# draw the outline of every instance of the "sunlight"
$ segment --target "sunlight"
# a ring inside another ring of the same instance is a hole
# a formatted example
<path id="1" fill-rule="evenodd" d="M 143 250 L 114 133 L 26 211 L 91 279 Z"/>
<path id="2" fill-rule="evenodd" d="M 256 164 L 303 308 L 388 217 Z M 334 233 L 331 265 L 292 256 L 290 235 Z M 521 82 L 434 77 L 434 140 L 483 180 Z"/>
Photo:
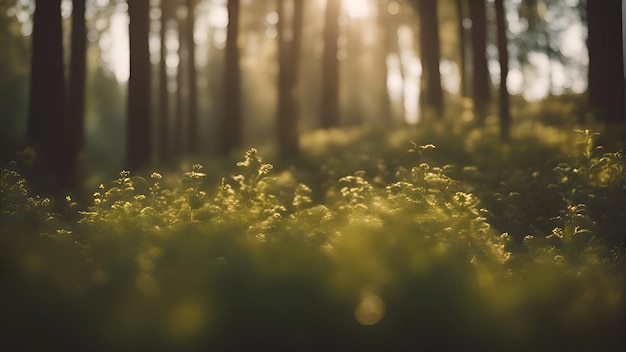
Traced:
<path id="1" fill-rule="evenodd" d="M 343 9 L 348 16 L 353 19 L 365 19 L 370 17 L 374 15 L 374 10 L 372 6 L 371 0 L 345 0 L 342 4 Z"/>
<path id="2" fill-rule="evenodd" d="M 396 102 L 402 102 L 403 84 L 400 60 L 398 55 L 395 53 L 389 53 L 386 60 L 388 73 L 387 82 L 387 88 L 391 99 Z"/>
<path id="3" fill-rule="evenodd" d="M 365 287 L 361 293 L 361 300 L 355 310 L 355 318 L 360 324 L 368 326 L 377 324 L 382 319 L 385 314 L 386 309 L 384 301 L 379 296 L 371 287 Z"/>
<path id="4" fill-rule="evenodd" d="M 127 14 L 124 12 L 117 12 L 111 16 L 110 25 L 110 37 L 111 39 L 108 53 L 109 57 L 109 61 L 112 69 L 118 82 L 127 82 L 130 73 L 129 62 L 128 20 L 129 21 Z"/>
<path id="5" fill-rule="evenodd" d="M 409 58 L 407 63 L 406 74 L 404 85 L 404 99 L 405 121 L 410 124 L 415 124 L 419 122 L 419 107 L 420 91 L 421 67 L 422 69 L 421 62 L 418 58 L 413 56 Z"/>

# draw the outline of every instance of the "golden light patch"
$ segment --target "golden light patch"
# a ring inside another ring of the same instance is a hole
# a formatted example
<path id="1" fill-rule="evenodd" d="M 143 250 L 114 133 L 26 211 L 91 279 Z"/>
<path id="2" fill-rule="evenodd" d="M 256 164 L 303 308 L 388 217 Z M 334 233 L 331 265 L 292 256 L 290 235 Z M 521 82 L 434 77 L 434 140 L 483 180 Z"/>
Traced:
<path id="1" fill-rule="evenodd" d="M 386 308 L 383 300 L 374 292 L 370 289 L 363 289 L 361 296 L 361 300 L 355 310 L 355 318 L 360 324 L 368 326 L 377 324 L 382 318 L 386 312 Z"/>
<path id="2" fill-rule="evenodd" d="M 173 338 L 179 340 L 185 340 L 200 332 L 206 323 L 205 306 L 201 300 L 192 298 L 186 298 L 174 305 L 169 312 L 166 324 L 166 332 Z"/>

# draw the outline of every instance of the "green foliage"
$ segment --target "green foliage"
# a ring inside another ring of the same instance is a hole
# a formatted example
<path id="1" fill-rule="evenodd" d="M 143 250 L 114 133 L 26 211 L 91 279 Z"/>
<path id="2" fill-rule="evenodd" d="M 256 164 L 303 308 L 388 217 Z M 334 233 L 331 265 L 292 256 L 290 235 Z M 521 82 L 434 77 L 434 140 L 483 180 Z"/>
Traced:
<path id="1" fill-rule="evenodd" d="M 116 180 L 99 186 L 89 207 L 81 212 L 69 196 L 66 200 L 67 214 L 53 214 L 49 199 L 30 195 L 26 181 L 10 166 L 1 172 L 0 236 L 4 281 L 18 304 L 6 314 L 23 325 L 31 319 L 19 310 L 30 305 L 58 314 L 74 312 L 59 328 L 64 333 L 75 330 L 86 336 L 83 348 L 99 342 L 116 350 L 194 350 L 200 348 L 231 350 L 309 346 L 314 350 L 346 348 L 363 350 L 437 348 L 463 350 L 524 350 L 594 348 L 619 350 L 623 316 L 623 252 L 610 241 L 611 220 L 598 215 L 621 202 L 622 166 L 620 153 L 597 154 L 593 133 L 583 130 L 577 152 L 566 162 L 541 165 L 535 173 L 512 167 L 497 171 L 511 181 L 503 185 L 490 171 L 499 168 L 476 156 L 477 165 L 438 165 L 429 160 L 446 158 L 435 145 L 411 143 L 407 157 L 385 163 L 374 157 L 361 159 L 364 166 L 341 176 L 328 172 L 312 186 L 295 181 L 290 173 L 271 177 L 272 165 L 264 162 L 255 149 L 247 151 L 234 176 L 210 180 L 199 163 L 181 176 L 177 184 L 155 172 L 147 179 L 122 170 Z M 543 219 L 534 218 L 533 207 L 543 207 L 550 202 Z M 536 228 L 519 239 L 509 233 Z M 20 301 L 23 292 L 45 292 L 45 297 L 33 294 Z M 476 144 L 500 142 L 486 138 Z"/>
<path id="2" fill-rule="evenodd" d="M 186 187 L 185 191 L 187 198 L 189 209 L 190 217 L 190 221 L 194 222 L 193 212 L 194 214 L 194 209 L 200 208 L 202 206 L 203 200 L 206 194 L 205 192 L 200 190 L 201 180 L 207 175 L 199 171 L 203 168 L 201 164 L 194 164 L 192 167 L 192 171 L 186 172 L 180 182 Z"/>

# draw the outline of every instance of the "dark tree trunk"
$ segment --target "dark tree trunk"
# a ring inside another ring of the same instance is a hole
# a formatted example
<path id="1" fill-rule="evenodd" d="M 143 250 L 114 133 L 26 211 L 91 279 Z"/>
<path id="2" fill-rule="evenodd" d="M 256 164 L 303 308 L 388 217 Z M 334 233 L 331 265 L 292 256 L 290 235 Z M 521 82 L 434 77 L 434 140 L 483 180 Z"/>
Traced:
<path id="1" fill-rule="evenodd" d="M 421 92 L 422 97 L 421 102 L 423 112 L 432 109 L 439 118 L 443 110 L 443 100 L 441 82 L 441 78 L 439 68 L 440 53 L 439 30 L 439 24 L 437 10 L 437 0 L 418 0 L 418 8 L 420 15 L 420 38 L 422 62 L 422 79 L 425 83 Z"/>
<path id="2" fill-rule="evenodd" d="M 625 98 L 624 89 L 623 52 L 621 5 L 619 0 L 587 0 L 588 38 L 587 42 L 589 55 L 588 90 L 590 108 L 595 112 L 600 119 L 613 122 L 624 122 L 624 102 Z"/>
<path id="3" fill-rule="evenodd" d="M 327 0 L 323 39 L 324 37 L 324 48 L 322 62 L 322 79 L 321 106 L 321 115 L 320 120 L 322 128 L 330 128 L 339 126 L 339 64 L 337 56 L 338 50 L 337 42 L 339 33 L 339 25 L 338 21 L 341 5 L 341 0 Z"/>
<path id="4" fill-rule="evenodd" d="M 283 157 L 291 157 L 296 156 L 299 152 L 298 109 L 297 104 L 296 91 L 302 33 L 303 4 L 303 0 L 294 0 L 292 23 L 293 36 L 290 42 L 287 42 L 284 36 L 285 26 L 284 0 L 277 0 L 277 11 L 279 19 L 277 25 L 279 71 L 278 78 L 277 135 L 279 154 Z"/>
<path id="5" fill-rule="evenodd" d="M 472 23 L 471 37 L 472 47 L 473 71 L 474 71 L 473 80 L 473 94 L 475 117 L 478 125 L 483 125 L 486 115 L 487 106 L 490 98 L 489 89 L 489 75 L 486 54 L 486 42 L 487 38 L 486 29 L 486 10 L 484 0 L 473 0 L 469 2 L 469 12 Z"/>
<path id="6" fill-rule="evenodd" d="M 377 55 L 379 55 L 378 59 L 382 66 L 383 84 L 381 88 L 382 92 L 380 99 L 380 121 L 387 124 L 391 125 L 395 124 L 389 90 L 387 86 L 387 78 L 389 74 L 387 63 L 387 58 L 390 53 L 395 52 L 394 44 L 395 37 L 392 32 L 395 28 L 393 27 L 394 19 L 387 9 L 387 4 L 378 2 L 378 12 L 379 14 L 377 23 L 380 34 L 380 40 L 381 50 L 376 51 Z"/>
<path id="7" fill-rule="evenodd" d="M 184 68 L 185 55 L 184 57 L 186 42 L 184 32 L 184 19 L 179 18 L 177 22 L 177 28 L 179 40 L 178 54 L 179 60 L 176 75 L 176 93 L 175 97 L 176 101 L 176 106 L 174 126 L 173 151 L 174 155 L 180 155 L 184 150 L 183 132 L 184 118 Z"/>
<path id="8" fill-rule="evenodd" d="M 167 24 L 170 18 L 169 4 L 166 0 L 162 0 L 160 5 L 161 11 L 161 18 L 160 41 L 161 45 L 160 50 L 159 75 L 159 94 L 158 131 L 158 136 L 157 151 L 158 155 L 161 160 L 167 160 L 169 157 L 169 99 L 168 86 L 167 67 L 166 63 L 167 55 L 166 38 Z"/>
<path id="9" fill-rule="evenodd" d="M 196 0 L 187 0 L 187 26 L 186 30 L 188 50 L 188 90 L 189 97 L 188 106 L 188 123 L 187 125 L 188 151 L 192 153 L 198 152 L 198 124 L 197 101 L 197 85 L 195 63 L 195 44 L 194 40 L 195 14 Z"/>
<path id="10" fill-rule="evenodd" d="M 458 33 L 460 64 L 459 62 L 460 84 L 460 92 L 462 97 L 466 97 L 467 95 L 466 65 L 466 39 L 465 30 L 463 22 L 465 18 L 464 0 L 456 0 L 456 4 L 458 20 L 458 25 L 459 29 Z"/>
<path id="11" fill-rule="evenodd" d="M 42 166 L 51 176 L 51 180 L 42 180 L 42 191 L 50 191 L 59 186 L 68 186 L 67 171 L 70 165 L 67 150 L 66 128 L 64 112 L 65 96 L 61 17 L 60 0 L 37 0 L 33 23 L 30 95 L 29 108 L 27 124 L 27 135 L 29 142 L 37 151 L 42 161 Z"/>
<path id="12" fill-rule="evenodd" d="M 151 88 L 151 69 L 149 48 L 150 6 L 150 0 L 128 0 L 130 52 L 130 75 L 128 83 L 128 108 L 126 138 L 126 159 L 127 167 L 134 169 L 142 168 L 150 162 L 151 152 L 150 96 Z"/>
<path id="13" fill-rule="evenodd" d="M 507 28 L 503 3 L 503 0 L 495 0 L 495 4 L 497 28 L 497 34 L 498 52 L 500 68 L 499 104 L 500 117 L 501 137 L 506 140 L 509 140 L 510 132 L 511 119 L 510 112 L 509 93 L 507 88 L 508 66 L 508 42 L 506 34 Z"/>
<path id="14" fill-rule="evenodd" d="M 68 171 L 72 173 L 69 181 L 72 186 L 77 185 L 80 179 L 79 168 L 82 162 L 84 146 L 84 121 L 85 99 L 86 69 L 86 37 L 85 14 L 85 0 L 73 0 L 71 39 L 71 50 L 70 65 L 68 111 L 68 135 L 69 149 L 68 157 L 71 164 Z"/>
<path id="15" fill-rule="evenodd" d="M 237 42 L 238 35 L 240 0 L 228 0 L 228 16 L 229 20 L 227 28 L 227 35 L 225 51 L 224 74 L 224 96 L 223 117 L 221 129 L 220 142 L 220 149 L 222 153 L 226 154 L 242 145 L 242 127 L 241 98 L 241 77 L 239 60 L 240 60 L 239 50 Z"/>

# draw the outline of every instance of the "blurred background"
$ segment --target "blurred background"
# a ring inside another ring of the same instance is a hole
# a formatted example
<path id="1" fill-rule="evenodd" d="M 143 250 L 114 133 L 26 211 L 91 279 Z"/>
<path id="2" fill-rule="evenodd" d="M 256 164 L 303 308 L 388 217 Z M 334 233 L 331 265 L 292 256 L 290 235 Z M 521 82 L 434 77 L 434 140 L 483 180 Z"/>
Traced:
<path id="1" fill-rule="evenodd" d="M 155 162 L 169 163 L 184 155 L 227 155 L 234 149 L 263 145 L 285 157 L 298 155 L 300 135 L 321 128 L 335 128 L 366 124 L 391 128 L 436 120 L 444 116 L 481 126 L 489 116 L 502 120 L 501 130 L 504 137 L 529 102 L 550 101 L 562 106 L 564 124 L 588 119 L 623 122 L 624 80 L 620 1 L 598 4 L 582 0 L 474 1 L 452 0 L 278 0 L 274 1 L 232 0 L 56 0 L 52 1 L 6 0 L 0 4 L 0 94 L 2 163 L 15 159 L 15 154 L 30 145 L 47 164 L 47 168 L 69 188 L 95 171 L 142 168 Z"/>

